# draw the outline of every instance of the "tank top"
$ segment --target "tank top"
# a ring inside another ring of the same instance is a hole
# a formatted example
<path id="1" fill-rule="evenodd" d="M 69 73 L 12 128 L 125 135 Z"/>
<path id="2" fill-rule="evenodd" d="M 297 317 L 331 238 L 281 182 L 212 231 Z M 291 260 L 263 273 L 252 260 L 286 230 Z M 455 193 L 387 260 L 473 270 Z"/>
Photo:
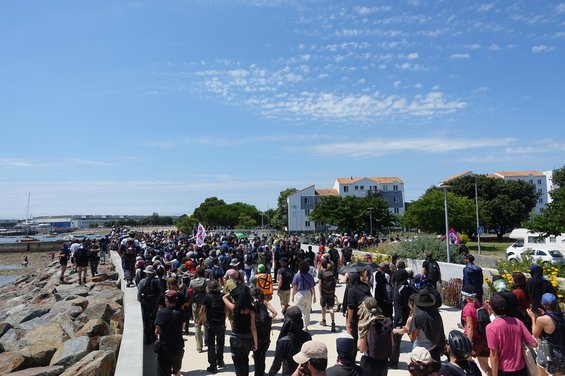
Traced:
<path id="1" fill-rule="evenodd" d="M 234 320 L 234 324 L 233 331 L 234 334 L 244 335 L 247 334 L 251 334 L 251 317 L 250 312 L 246 313 L 240 313 L 238 319 L 239 320 Z"/>

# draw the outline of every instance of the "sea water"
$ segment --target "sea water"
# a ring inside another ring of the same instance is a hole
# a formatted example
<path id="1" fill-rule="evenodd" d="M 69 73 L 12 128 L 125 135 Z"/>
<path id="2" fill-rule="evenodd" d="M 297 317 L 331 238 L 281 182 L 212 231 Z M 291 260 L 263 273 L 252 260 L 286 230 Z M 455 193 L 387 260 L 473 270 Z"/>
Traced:
<path id="1" fill-rule="evenodd" d="M 10 283 L 16 280 L 18 278 L 15 276 L 4 276 L 0 275 L 0 286 L 2 286 L 6 284 Z"/>

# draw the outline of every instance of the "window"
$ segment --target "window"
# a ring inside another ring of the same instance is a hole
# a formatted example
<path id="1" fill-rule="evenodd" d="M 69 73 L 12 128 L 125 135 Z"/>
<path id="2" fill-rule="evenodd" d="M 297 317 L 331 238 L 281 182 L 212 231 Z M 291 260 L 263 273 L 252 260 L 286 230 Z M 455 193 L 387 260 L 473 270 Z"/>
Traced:
<path id="1" fill-rule="evenodd" d="M 304 204 L 311 204 L 311 197 L 304 197 Z"/>
<path id="2" fill-rule="evenodd" d="M 541 198 L 538 198 L 538 203 L 543 203 L 543 198 L 539 197 Z"/>
<path id="3" fill-rule="evenodd" d="M 357 190 L 360 188 L 357 186 L 355 186 L 354 189 Z"/>
<path id="4" fill-rule="evenodd" d="M 399 203 L 400 201 L 399 197 L 394 197 L 393 202 L 395 203 Z"/>
<path id="5" fill-rule="evenodd" d="M 398 191 L 398 185 L 393 185 L 393 191 Z"/>
<path id="6" fill-rule="evenodd" d="M 305 209 L 305 215 L 310 215 L 311 209 Z"/>
<path id="7" fill-rule="evenodd" d="M 399 214 L 400 210 L 399 208 L 394 208 L 394 214 Z"/>
<path id="8" fill-rule="evenodd" d="M 388 186 L 387 185 L 383 185 L 382 188 L 383 191 L 386 192 L 388 191 Z"/>
<path id="9" fill-rule="evenodd" d="M 305 227 L 310 227 L 310 221 L 305 221 Z"/>
<path id="10" fill-rule="evenodd" d="M 529 183 L 532 184 L 533 184 L 533 179 L 529 179 Z"/>
<path id="11" fill-rule="evenodd" d="M 556 243 L 557 241 L 555 236 L 550 236 L 549 241 L 551 243 Z"/>
<path id="12" fill-rule="evenodd" d="M 360 190 L 364 190 L 364 186 L 360 186 Z"/>
<path id="13" fill-rule="evenodd" d="M 540 179 L 538 179 L 537 182 L 538 185 L 541 185 L 542 184 L 542 180 Z"/>
<path id="14" fill-rule="evenodd" d="M 348 190 L 349 187 L 348 186 L 344 186 L 343 188 L 343 192 L 348 192 L 349 188 Z"/>

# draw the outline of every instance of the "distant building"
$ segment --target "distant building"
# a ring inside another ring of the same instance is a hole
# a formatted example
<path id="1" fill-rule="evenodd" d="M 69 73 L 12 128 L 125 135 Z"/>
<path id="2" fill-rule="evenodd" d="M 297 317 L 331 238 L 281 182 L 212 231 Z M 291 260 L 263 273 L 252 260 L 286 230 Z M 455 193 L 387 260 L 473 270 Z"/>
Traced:
<path id="1" fill-rule="evenodd" d="M 41 216 L 32 218 L 31 222 L 35 225 L 45 225 L 50 226 L 54 229 L 63 229 L 70 228 L 85 229 L 90 227 L 93 225 L 99 225 L 101 226 L 109 222 L 116 222 L 122 220 L 127 220 L 132 219 L 138 221 L 147 217 L 148 216 L 109 215 L 63 215 L 59 216 Z"/>
<path id="2" fill-rule="evenodd" d="M 315 232 L 328 230 L 325 223 L 318 223 L 310 220 L 309 215 L 312 209 L 326 196 L 339 196 L 343 197 L 347 196 L 364 197 L 372 194 L 379 195 L 388 205 L 390 212 L 394 214 L 404 214 L 405 207 L 404 190 L 404 182 L 399 177 L 351 177 L 347 178 L 336 178 L 334 182 L 333 188 L 315 188 L 315 185 L 311 185 L 288 196 L 287 200 L 288 206 L 288 232 Z"/>
<path id="3" fill-rule="evenodd" d="M 553 170 L 548 170 L 550 171 L 545 171 L 542 173 L 546 176 L 548 193 L 547 202 L 548 204 L 552 202 L 551 192 L 558 187 L 557 185 L 553 183 Z"/>
<path id="4" fill-rule="evenodd" d="M 533 210 L 533 212 L 538 213 L 549 203 L 548 188 L 552 185 L 548 181 L 547 174 L 536 171 L 503 171 L 487 174 L 486 176 L 493 178 L 502 179 L 506 181 L 519 180 L 524 181 L 533 185 L 535 192 L 539 194 L 539 196 L 536 205 Z M 475 174 L 471 171 L 467 171 L 451 176 L 443 181 L 446 183 L 452 180 L 466 176 L 472 176 Z"/>

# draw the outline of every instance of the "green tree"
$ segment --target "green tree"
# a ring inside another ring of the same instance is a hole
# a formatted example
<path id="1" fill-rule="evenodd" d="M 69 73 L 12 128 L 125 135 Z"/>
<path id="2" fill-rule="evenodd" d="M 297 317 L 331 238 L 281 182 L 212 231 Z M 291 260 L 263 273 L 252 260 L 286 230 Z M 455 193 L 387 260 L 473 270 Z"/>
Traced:
<path id="1" fill-rule="evenodd" d="M 478 175 L 474 176 L 467 176 L 455 179 L 449 182 L 451 187 L 450 191 L 474 201 L 475 197 L 475 190 L 474 186 L 476 177 L 479 204 L 480 220 L 482 225 L 495 231 L 499 240 L 507 232 L 521 225 L 521 223 L 528 219 L 532 211 L 536 204 L 538 196 L 533 185 L 527 182 L 519 180 L 506 181 L 502 179 L 493 178 L 483 175 Z M 475 233 L 473 229 L 470 233 Z"/>
<path id="2" fill-rule="evenodd" d="M 204 200 L 194 211 L 192 215 L 199 221 L 206 225 L 210 225 L 211 224 L 206 222 L 206 217 L 209 210 L 213 208 L 221 206 L 225 206 L 226 204 L 223 200 L 216 197 L 209 197 Z"/>
<path id="3" fill-rule="evenodd" d="M 256 220 L 249 216 L 249 215 L 241 213 L 238 219 L 238 223 L 235 227 L 238 229 L 246 229 L 255 227 L 257 224 Z"/>
<path id="4" fill-rule="evenodd" d="M 337 226 L 339 230 L 351 233 L 363 231 L 369 232 L 370 228 L 370 217 L 368 208 L 372 208 L 371 212 L 373 228 L 374 231 L 392 225 L 395 218 L 390 212 L 386 203 L 378 196 L 357 197 L 351 196 L 342 197 L 338 196 L 327 196 L 322 199 L 319 204 L 314 207 L 309 216 L 311 220 L 330 225 Z"/>
<path id="5" fill-rule="evenodd" d="M 554 235 L 556 236 L 565 233 L 565 166 L 561 168 L 554 170 L 552 179 L 557 188 L 551 191 L 550 194 L 552 200 L 540 214 L 533 216 L 531 220 L 525 224 L 527 228 L 540 233 L 544 236 Z"/>
<path id="6" fill-rule="evenodd" d="M 401 220 L 404 226 L 411 228 L 417 228 L 423 231 L 441 234 L 445 234 L 445 194 L 442 188 L 431 187 L 417 200 L 411 203 Z M 464 197 L 456 195 L 452 192 L 448 192 L 448 212 L 449 226 L 460 232 L 467 232 L 472 231 L 475 226 L 475 208 L 474 201 Z"/>
<path id="7" fill-rule="evenodd" d="M 179 231 L 186 234 L 193 234 L 194 230 L 198 224 L 199 221 L 193 216 L 184 215 L 179 218 L 176 223 L 176 226 Z"/>
<path id="8" fill-rule="evenodd" d="M 247 216 L 255 221 L 254 227 L 260 219 L 261 215 L 258 209 L 254 206 L 246 203 L 237 202 L 230 204 L 211 207 L 207 212 L 204 221 L 207 225 L 212 226 L 234 227 L 241 223 L 239 219 L 241 215 Z"/>
<path id="9" fill-rule="evenodd" d="M 279 193 L 279 196 L 277 202 L 277 207 L 274 214 L 270 219 L 270 223 L 273 228 L 284 229 L 288 224 L 288 205 L 287 200 L 288 196 L 298 191 L 296 188 L 287 188 Z"/>

